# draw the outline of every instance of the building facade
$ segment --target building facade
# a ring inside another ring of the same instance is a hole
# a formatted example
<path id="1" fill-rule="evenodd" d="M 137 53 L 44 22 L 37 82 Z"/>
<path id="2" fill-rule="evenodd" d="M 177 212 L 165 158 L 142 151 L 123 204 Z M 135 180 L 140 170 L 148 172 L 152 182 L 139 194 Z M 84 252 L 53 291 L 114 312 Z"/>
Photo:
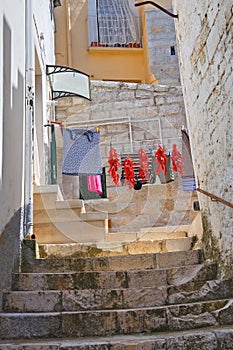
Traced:
<path id="1" fill-rule="evenodd" d="M 135 7 L 135 0 L 122 1 L 70 0 L 64 0 L 63 5 L 56 13 L 57 30 L 56 35 L 56 62 L 60 65 L 70 66 L 89 74 L 92 80 L 117 81 L 124 81 L 128 82 L 179 85 L 179 73 L 174 22 L 175 21 L 151 6 L 143 7 Z M 160 3 L 167 9 L 171 11 L 171 0 L 164 0 Z"/>
<path id="2" fill-rule="evenodd" d="M 0 113 L 0 234 L 0 291 L 10 289 L 11 272 L 19 269 L 20 255 L 20 240 L 28 234 L 32 233 L 33 217 L 33 184 L 41 184 L 50 182 L 49 130 L 44 127 L 49 117 L 54 116 L 50 101 L 50 89 L 46 75 L 46 64 L 53 64 L 55 60 L 54 49 L 54 34 L 55 26 L 53 1 L 28 1 L 24 0 L 16 1 L 12 0 L 7 2 L 0 1 L 0 25 L 2 36 L 0 43 L 0 80 L 1 84 Z"/>
<path id="3" fill-rule="evenodd" d="M 89 73 L 91 80 L 91 101 L 86 101 L 79 98 L 68 99 L 59 101 L 56 106 L 56 115 L 57 121 L 73 125 L 86 126 L 98 126 L 101 131 L 101 150 L 103 165 L 107 174 L 109 145 L 114 145 L 119 153 L 137 153 L 140 145 L 144 147 L 145 151 L 151 153 L 155 151 L 159 143 L 164 143 L 168 152 L 172 150 L 172 144 L 176 143 L 180 150 L 181 142 L 181 128 L 186 122 L 181 89 L 180 85 L 174 19 L 152 6 L 142 7 L 135 7 L 135 1 L 98 1 L 94 0 L 82 1 L 66 0 L 56 13 L 57 30 L 56 35 L 56 55 L 57 63 L 66 66 L 71 64 L 73 68 Z M 61 176 L 62 152 L 63 147 L 61 131 L 57 131 L 58 177 L 58 181 L 64 190 L 65 199 L 70 197 L 71 188 L 75 188 L 74 198 L 79 198 L 79 187 L 77 177 Z M 170 0 L 161 2 L 168 11 L 172 11 Z"/>

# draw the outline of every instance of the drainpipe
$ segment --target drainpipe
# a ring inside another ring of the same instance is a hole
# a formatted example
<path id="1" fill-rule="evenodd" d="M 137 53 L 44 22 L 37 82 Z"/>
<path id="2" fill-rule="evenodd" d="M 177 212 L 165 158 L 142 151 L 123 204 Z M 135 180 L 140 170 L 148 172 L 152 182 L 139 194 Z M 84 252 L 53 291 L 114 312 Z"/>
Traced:
<path id="1" fill-rule="evenodd" d="M 69 0 L 66 0 L 65 6 L 66 5 L 65 9 L 66 17 L 66 27 L 67 39 L 66 37 L 67 43 L 67 65 L 70 67 L 72 67 L 72 51 L 71 34 L 71 11 L 70 4 Z"/>
<path id="2" fill-rule="evenodd" d="M 50 127 L 51 129 L 51 140 L 50 144 L 51 160 L 51 184 L 57 184 L 57 164 L 56 147 L 55 129 L 55 125 L 53 124 L 47 124 L 43 126 L 46 127 Z"/>
<path id="3" fill-rule="evenodd" d="M 25 198 L 24 202 L 25 206 L 24 221 L 24 236 L 30 236 L 33 232 L 33 183 L 32 185 L 33 177 L 33 139 L 34 117 L 34 88 L 35 84 L 34 59 L 34 49 L 33 26 L 33 17 L 32 0 L 25 0 L 25 35 L 26 63 L 25 67 L 26 83 L 26 104 L 25 108 L 26 112 L 25 129 Z"/>

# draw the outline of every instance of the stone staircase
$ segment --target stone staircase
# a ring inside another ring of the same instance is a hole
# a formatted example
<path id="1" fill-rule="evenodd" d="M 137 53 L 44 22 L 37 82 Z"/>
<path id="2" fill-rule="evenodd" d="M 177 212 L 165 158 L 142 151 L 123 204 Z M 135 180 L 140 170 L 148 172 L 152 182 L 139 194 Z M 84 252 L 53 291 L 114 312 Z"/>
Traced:
<path id="1" fill-rule="evenodd" d="M 195 248 L 200 248 L 201 244 L 202 228 L 201 214 L 198 213 L 192 223 L 188 225 L 169 226 L 157 227 L 143 228 L 137 232 L 110 232 L 105 234 L 105 240 L 97 242 L 88 242 L 56 244 L 39 244 L 38 246 L 41 259 L 42 258 L 57 258 L 68 257 L 72 258 L 79 257 L 93 257 L 142 254 L 151 253 L 157 253 L 179 251 L 187 251 Z"/>
<path id="2" fill-rule="evenodd" d="M 159 228 L 161 231 L 156 230 L 155 232 L 138 233 L 132 232 L 133 233 L 125 232 L 115 233 L 106 235 L 106 241 L 94 243 L 93 242 L 85 243 L 48 244 L 39 244 L 39 250 L 41 258 L 51 258 L 74 257 L 94 257 L 109 256 L 150 253 L 181 251 L 191 250 L 197 240 L 196 236 L 192 236 L 188 237 L 188 233 L 185 231 L 176 231 L 168 233 L 163 232 L 163 228 Z"/>
<path id="3" fill-rule="evenodd" d="M 0 350 L 72 350 L 187 350 L 195 348 L 202 350 L 231 350 L 233 341 L 233 279 L 219 279 L 217 266 L 210 262 L 206 262 L 200 244 L 202 235 L 201 214 L 192 210 L 192 203 L 196 198 L 195 194 L 186 194 L 181 191 L 177 181 L 161 186 L 145 185 L 141 191 L 133 191 L 123 187 L 110 191 L 108 200 L 93 201 L 71 200 L 63 200 L 58 186 L 42 186 L 35 188 L 34 199 L 34 232 L 37 240 L 22 240 L 22 251 L 21 272 L 12 274 L 12 290 L 3 294 L 2 314 L 0 312 Z M 110 218 L 111 228 L 107 229 Z"/>
<path id="4" fill-rule="evenodd" d="M 139 191 L 130 190 L 128 186 L 114 187 L 112 195 L 110 190 L 109 199 L 84 201 L 78 199 L 64 200 L 58 185 L 34 186 L 34 233 L 39 244 L 67 244 L 71 247 L 76 244 L 94 246 L 103 251 L 110 250 L 119 253 L 129 253 L 160 252 L 176 250 L 187 250 L 193 247 L 193 236 L 201 237 L 202 229 L 199 225 L 190 235 L 190 228 L 197 220 L 198 213 L 191 208 L 196 197 L 195 193 L 184 193 L 180 186 L 180 181 L 177 179 L 171 183 L 160 185 L 146 185 Z M 167 227 L 171 234 L 176 233 L 175 237 L 166 240 L 162 238 L 163 233 L 167 235 Z M 57 246 L 58 251 L 62 246 Z M 78 249 L 83 251 L 83 246 Z"/>
<path id="5" fill-rule="evenodd" d="M 94 242 L 105 241 L 105 236 L 108 231 L 108 212 L 94 212 L 86 213 L 84 201 L 79 199 L 67 201 L 64 200 L 58 185 L 45 185 L 43 186 L 35 186 L 33 199 L 34 199 L 33 219 L 34 225 L 34 232 L 37 242 L 43 244 L 47 243 L 48 244 L 52 243 L 56 244 L 63 243 L 86 242 Z"/>
<path id="6" fill-rule="evenodd" d="M 42 258 L 38 256 L 38 247 L 35 240 L 24 240 L 22 244 L 23 250 L 21 272 L 12 274 L 12 291 L 3 294 L 3 311 L 0 315 L 0 349 L 29 350 L 41 349 L 52 350 L 111 350 L 179 350 L 191 349 L 210 350 L 232 350 L 233 332 L 233 279 L 219 280 L 217 266 L 204 260 L 204 255 L 201 249 L 182 251 L 155 253 L 94 257 L 70 258 Z"/>
<path id="7" fill-rule="evenodd" d="M 86 212 L 107 212 L 110 223 L 110 227 L 109 232 L 137 232 L 141 229 L 156 227 L 187 225 L 191 224 L 197 214 L 193 209 L 193 204 L 197 199 L 196 191 L 190 192 L 184 192 L 183 189 L 181 179 L 177 178 L 172 182 L 165 184 L 149 184 L 143 185 L 141 190 L 136 191 L 128 188 L 128 186 L 110 186 L 111 179 L 107 178 L 108 200 L 91 200 L 85 201 Z"/>

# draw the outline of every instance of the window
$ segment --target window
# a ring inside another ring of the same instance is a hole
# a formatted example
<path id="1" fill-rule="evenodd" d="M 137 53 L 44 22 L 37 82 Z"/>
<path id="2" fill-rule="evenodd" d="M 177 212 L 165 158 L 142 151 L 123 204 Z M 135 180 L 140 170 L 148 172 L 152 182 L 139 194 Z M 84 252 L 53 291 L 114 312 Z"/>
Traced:
<path id="1" fill-rule="evenodd" d="M 171 51 L 171 55 L 175 55 L 175 47 L 173 46 L 170 47 Z"/>
<path id="2" fill-rule="evenodd" d="M 128 0 L 89 0 L 88 4 L 89 28 L 89 46 L 115 47 L 140 47 L 138 17 L 134 16 L 131 10 Z"/>

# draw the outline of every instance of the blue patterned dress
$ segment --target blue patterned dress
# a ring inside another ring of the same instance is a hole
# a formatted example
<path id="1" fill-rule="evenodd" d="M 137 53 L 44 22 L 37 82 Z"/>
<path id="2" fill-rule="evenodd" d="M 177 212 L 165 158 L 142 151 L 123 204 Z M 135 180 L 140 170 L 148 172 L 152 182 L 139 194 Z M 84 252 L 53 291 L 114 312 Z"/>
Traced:
<path id="1" fill-rule="evenodd" d="M 62 173 L 68 175 L 95 175 L 102 174 L 102 166 L 100 148 L 100 133 L 95 130 L 81 129 L 67 128 L 63 130 L 63 154 Z"/>

